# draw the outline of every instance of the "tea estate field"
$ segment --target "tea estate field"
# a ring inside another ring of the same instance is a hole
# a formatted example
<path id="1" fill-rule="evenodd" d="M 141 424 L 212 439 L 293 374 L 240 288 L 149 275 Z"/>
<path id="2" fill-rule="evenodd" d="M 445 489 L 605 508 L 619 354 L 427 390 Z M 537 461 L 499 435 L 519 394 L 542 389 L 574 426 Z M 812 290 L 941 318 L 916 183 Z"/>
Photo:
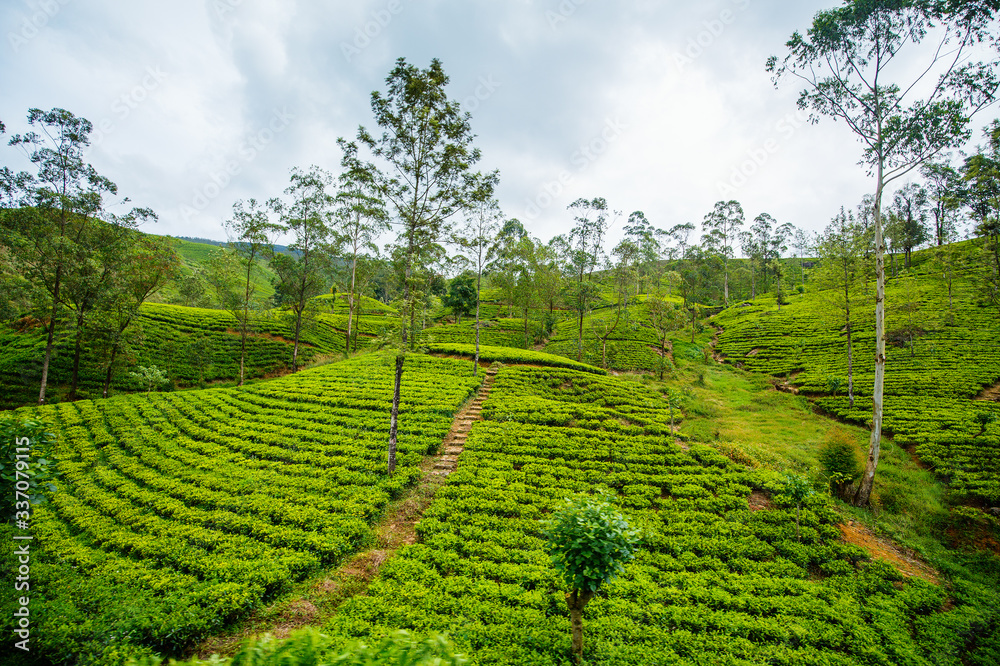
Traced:
<path id="1" fill-rule="evenodd" d="M 665 386 L 563 367 L 566 359 L 510 349 L 492 351 L 498 373 L 457 464 L 416 525 L 415 541 L 384 562 L 367 589 L 316 620 L 329 660 L 354 639 L 372 641 L 403 628 L 421 637 L 447 632 L 453 648 L 474 664 L 569 664 L 569 621 L 561 584 L 546 555 L 539 522 L 563 499 L 578 493 L 604 493 L 642 533 L 636 559 L 590 603 L 585 614 L 588 663 L 619 664 L 992 664 L 1000 660 L 995 563 L 970 574 L 955 566 L 931 582 L 909 576 L 842 539 L 837 505 L 821 491 L 811 494 L 799 508 L 784 492 L 782 474 L 763 466 L 733 460 L 699 435 L 671 433 L 685 414 L 665 399 Z M 126 396 L 17 410 L 16 416 L 45 419 L 56 440 L 48 452 L 62 473 L 48 503 L 33 510 L 31 624 L 38 651 L 19 657 L 18 664 L 121 664 L 145 654 L 181 655 L 193 645 L 328 577 L 351 554 L 372 544 L 374 523 L 425 476 L 419 464 L 438 448 L 458 409 L 480 385 L 467 360 L 407 355 L 400 413 L 400 466 L 391 478 L 384 471 L 393 358 L 377 352 L 243 388 Z M 3 597 L 4 633 L 13 630 L 13 599 Z M 15 569 L 13 554 L 5 550 L 4 569 Z"/>

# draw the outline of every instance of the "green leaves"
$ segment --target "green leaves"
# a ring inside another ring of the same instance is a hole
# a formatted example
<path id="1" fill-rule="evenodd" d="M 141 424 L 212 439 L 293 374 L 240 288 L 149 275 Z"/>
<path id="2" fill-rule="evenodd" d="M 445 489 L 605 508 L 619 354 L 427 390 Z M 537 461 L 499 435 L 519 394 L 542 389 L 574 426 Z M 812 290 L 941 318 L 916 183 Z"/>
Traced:
<path id="1" fill-rule="evenodd" d="M 547 540 L 553 564 L 571 590 L 589 593 L 596 592 L 602 584 L 613 579 L 623 571 L 623 564 L 634 557 L 635 550 L 641 541 L 637 532 L 631 528 L 625 518 L 603 498 L 590 496 L 579 496 L 569 500 L 543 525 L 542 532 Z"/>

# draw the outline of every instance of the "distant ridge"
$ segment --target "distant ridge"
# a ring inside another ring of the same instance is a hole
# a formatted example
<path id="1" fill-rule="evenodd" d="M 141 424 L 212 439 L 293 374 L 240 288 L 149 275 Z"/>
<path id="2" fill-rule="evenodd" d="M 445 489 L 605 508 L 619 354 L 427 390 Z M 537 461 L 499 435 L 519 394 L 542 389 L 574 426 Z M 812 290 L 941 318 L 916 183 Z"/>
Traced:
<path id="1" fill-rule="evenodd" d="M 170 237 L 190 242 L 210 245 L 222 247 L 228 244 L 226 241 L 220 241 L 198 237 L 176 236 L 170 236 Z M 287 246 L 281 245 L 274 245 L 275 252 L 287 254 L 290 253 Z"/>

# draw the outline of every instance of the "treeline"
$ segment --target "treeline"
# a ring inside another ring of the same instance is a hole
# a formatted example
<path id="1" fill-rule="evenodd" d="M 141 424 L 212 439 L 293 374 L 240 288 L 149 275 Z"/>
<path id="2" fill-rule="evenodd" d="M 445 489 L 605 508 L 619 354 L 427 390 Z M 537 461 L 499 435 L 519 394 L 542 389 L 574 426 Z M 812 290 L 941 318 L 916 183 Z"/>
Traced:
<path id="1" fill-rule="evenodd" d="M 43 403 L 56 328 L 67 327 L 73 334 L 74 358 L 68 398 L 76 397 L 81 350 L 90 349 L 103 371 L 105 396 L 114 374 L 126 366 L 140 337 L 134 326 L 140 305 L 170 284 L 173 303 L 227 309 L 235 318 L 241 341 L 240 384 L 248 339 L 261 312 L 276 306 L 289 310 L 293 319 L 292 370 L 299 366 L 301 332 L 317 306 L 314 297 L 331 292 L 347 305 L 346 348 L 356 347 L 361 295 L 369 295 L 398 308 L 397 336 L 411 348 L 439 298 L 457 320 L 475 315 L 477 346 L 482 288 L 489 286 L 509 313 L 523 319 L 526 339 L 533 320 L 546 335 L 569 313 L 577 322 L 577 360 L 582 359 L 585 317 L 599 307 L 610 312 L 593 332 L 605 347 L 632 303 L 645 302 L 649 325 L 665 344 L 667 332 L 690 325 L 694 334 L 700 306 L 719 307 L 772 292 L 780 309 L 789 291 L 805 289 L 806 269 L 819 256 L 824 287 L 842 290 L 849 334 L 851 284 L 874 275 L 876 200 L 867 196 L 854 213 L 842 211 L 820 235 L 812 235 L 763 211 L 749 222 L 739 201 L 718 201 L 698 226 L 690 222 L 658 228 L 639 210 L 624 216 L 602 197 L 580 198 L 567 207 L 571 230 L 544 242 L 502 211 L 495 195 L 500 173 L 475 171 L 482 154 L 474 145 L 470 115 L 444 93 L 448 80 L 438 60 L 422 70 L 399 59 L 386 80 L 386 92 L 373 92 L 371 107 L 378 131 L 360 128 L 354 140 L 341 139 L 338 174 L 318 166 L 292 169 L 284 195 L 236 202 L 225 225 L 228 241 L 192 272 L 184 270 L 167 241 L 138 232 L 140 223 L 156 219 L 154 211 L 138 207 L 121 216 L 108 210 L 107 200 L 118 188 L 83 160 L 92 124 L 62 109 L 29 111 L 28 122 L 36 130 L 9 140 L 36 165 L 37 174 L 2 169 L 0 263 L 0 316 L 46 327 L 46 344 L 38 401 Z M 921 165 L 922 182 L 903 185 L 881 213 L 893 275 L 909 263 L 912 251 L 931 242 L 946 249 L 968 217 L 983 240 L 983 286 L 985 298 L 1000 299 L 1000 257 L 997 246 L 1000 199 L 1000 120 L 987 130 L 988 144 L 956 166 L 941 158 Z M 621 241 L 609 244 L 609 230 L 625 217 Z M 264 264 L 273 276 L 274 295 L 262 291 Z M 375 242 L 392 230 L 396 238 L 381 250 Z M 287 248 L 274 244 L 289 237 Z"/>

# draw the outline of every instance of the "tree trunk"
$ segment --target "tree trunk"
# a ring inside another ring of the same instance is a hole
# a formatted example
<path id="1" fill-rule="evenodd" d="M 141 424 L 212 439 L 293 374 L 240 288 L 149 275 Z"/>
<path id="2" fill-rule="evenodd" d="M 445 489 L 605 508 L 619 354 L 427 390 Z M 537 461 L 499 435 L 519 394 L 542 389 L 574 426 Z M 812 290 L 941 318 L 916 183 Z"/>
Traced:
<path id="1" fill-rule="evenodd" d="M 117 354 L 119 344 L 115 343 L 112 348 L 109 362 L 107 366 L 105 381 L 104 383 L 102 397 L 107 398 L 112 377 L 113 367 Z"/>
<path id="2" fill-rule="evenodd" d="M 727 308 L 729 304 L 728 272 L 728 258 L 724 258 L 724 301 Z"/>
<path id="3" fill-rule="evenodd" d="M 306 304 L 302 303 L 300 308 L 296 310 L 296 324 L 295 328 L 293 349 L 292 366 L 292 371 L 293 373 L 297 371 L 297 358 L 301 326 L 302 315 Z"/>
<path id="4" fill-rule="evenodd" d="M 243 386 L 245 374 L 245 363 L 246 345 L 247 331 L 245 321 L 244 324 L 241 328 L 241 344 L 240 367 L 240 374 L 238 386 Z"/>
<path id="5" fill-rule="evenodd" d="M 76 329 L 74 338 L 74 356 L 71 377 L 71 384 L 69 393 L 67 396 L 67 401 L 75 401 L 79 381 L 79 374 L 80 360 L 82 352 L 82 340 L 84 324 L 84 316 L 82 309 L 78 311 L 77 316 Z"/>
<path id="6" fill-rule="evenodd" d="M 572 650 L 574 659 L 577 664 L 582 663 L 583 653 L 583 624 L 582 615 L 584 607 L 593 598 L 593 593 L 586 592 L 575 591 L 566 594 L 567 605 L 570 612 L 572 639 Z"/>
<path id="7" fill-rule="evenodd" d="M 360 318 L 360 314 L 362 307 L 362 302 L 360 298 L 355 309 L 355 325 L 354 329 L 353 350 L 355 352 L 357 352 L 357 348 L 358 330 Z"/>
<path id="8" fill-rule="evenodd" d="M 854 407 L 853 380 L 852 334 L 850 314 L 849 284 L 848 279 L 848 270 L 845 262 L 845 315 L 846 323 L 847 345 L 848 377 L 848 392 L 850 409 Z"/>
<path id="9" fill-rule="evenodd" d="M 54 291 L 53 304 L 48 327 L 46 349 L 42 369 L 39 399 L 37 404 L 42 405 L 45 403 L 45 397 L 47 385 L 47 378 L 50 361 L 54 345 L 54 333 L 57 319 L 58 305 L 58 296 L 60 284 L 59 277 L 62 268 L 57 268 L 57 277 Z"/>
<path id="10" fill-rule="evenodd" d="M 345 347 L 345 359 L 350 352 L 352 329 L 352 324 L 354 312 L 354 303 L 355 283 L 357 256 L 355 252 L 352 263 L 351 283 L 348 297 L 349 311 L 346 342 Z"/>
<path id="11" fill-rule="evenodd" d="M 477 296 L 476 309 L 475 336 L 475 352 L 473 370 L 473 375 L 477 376 L 480 352 L 480 301 L 481 279 L 481 266 L 477 273 L 477 279 L 476 292 Z"/>
<path id="12" fill-rule="evenodd" d="M 395 358 L 395 375 L 393 401 L 391 408 L 389 442 L 387 458 L 387 473 L 393 476 L 396 466 L 397 430 L 401 380 L 403 372 L 404 356 L 400 351 Z"/>
<path id="13" fill-rule="evenodd" d="M 865 469 L 854 499 L 855 506 L 868 506 L 880 453 L 880 445 L 883 411 L 883 400 L 885 365 L 885 270 L 884 259 L 885 247 L 881 222 L 881 198 L 883 190 L 881 163 L 878 169 L 878 183 L 875 198 L 875 212 L 874 216 L 876 255 L 876 311 L 875 315 L 876 335 L 876 359 L 873 390 L 873 414 L 871 434 Z"/>

